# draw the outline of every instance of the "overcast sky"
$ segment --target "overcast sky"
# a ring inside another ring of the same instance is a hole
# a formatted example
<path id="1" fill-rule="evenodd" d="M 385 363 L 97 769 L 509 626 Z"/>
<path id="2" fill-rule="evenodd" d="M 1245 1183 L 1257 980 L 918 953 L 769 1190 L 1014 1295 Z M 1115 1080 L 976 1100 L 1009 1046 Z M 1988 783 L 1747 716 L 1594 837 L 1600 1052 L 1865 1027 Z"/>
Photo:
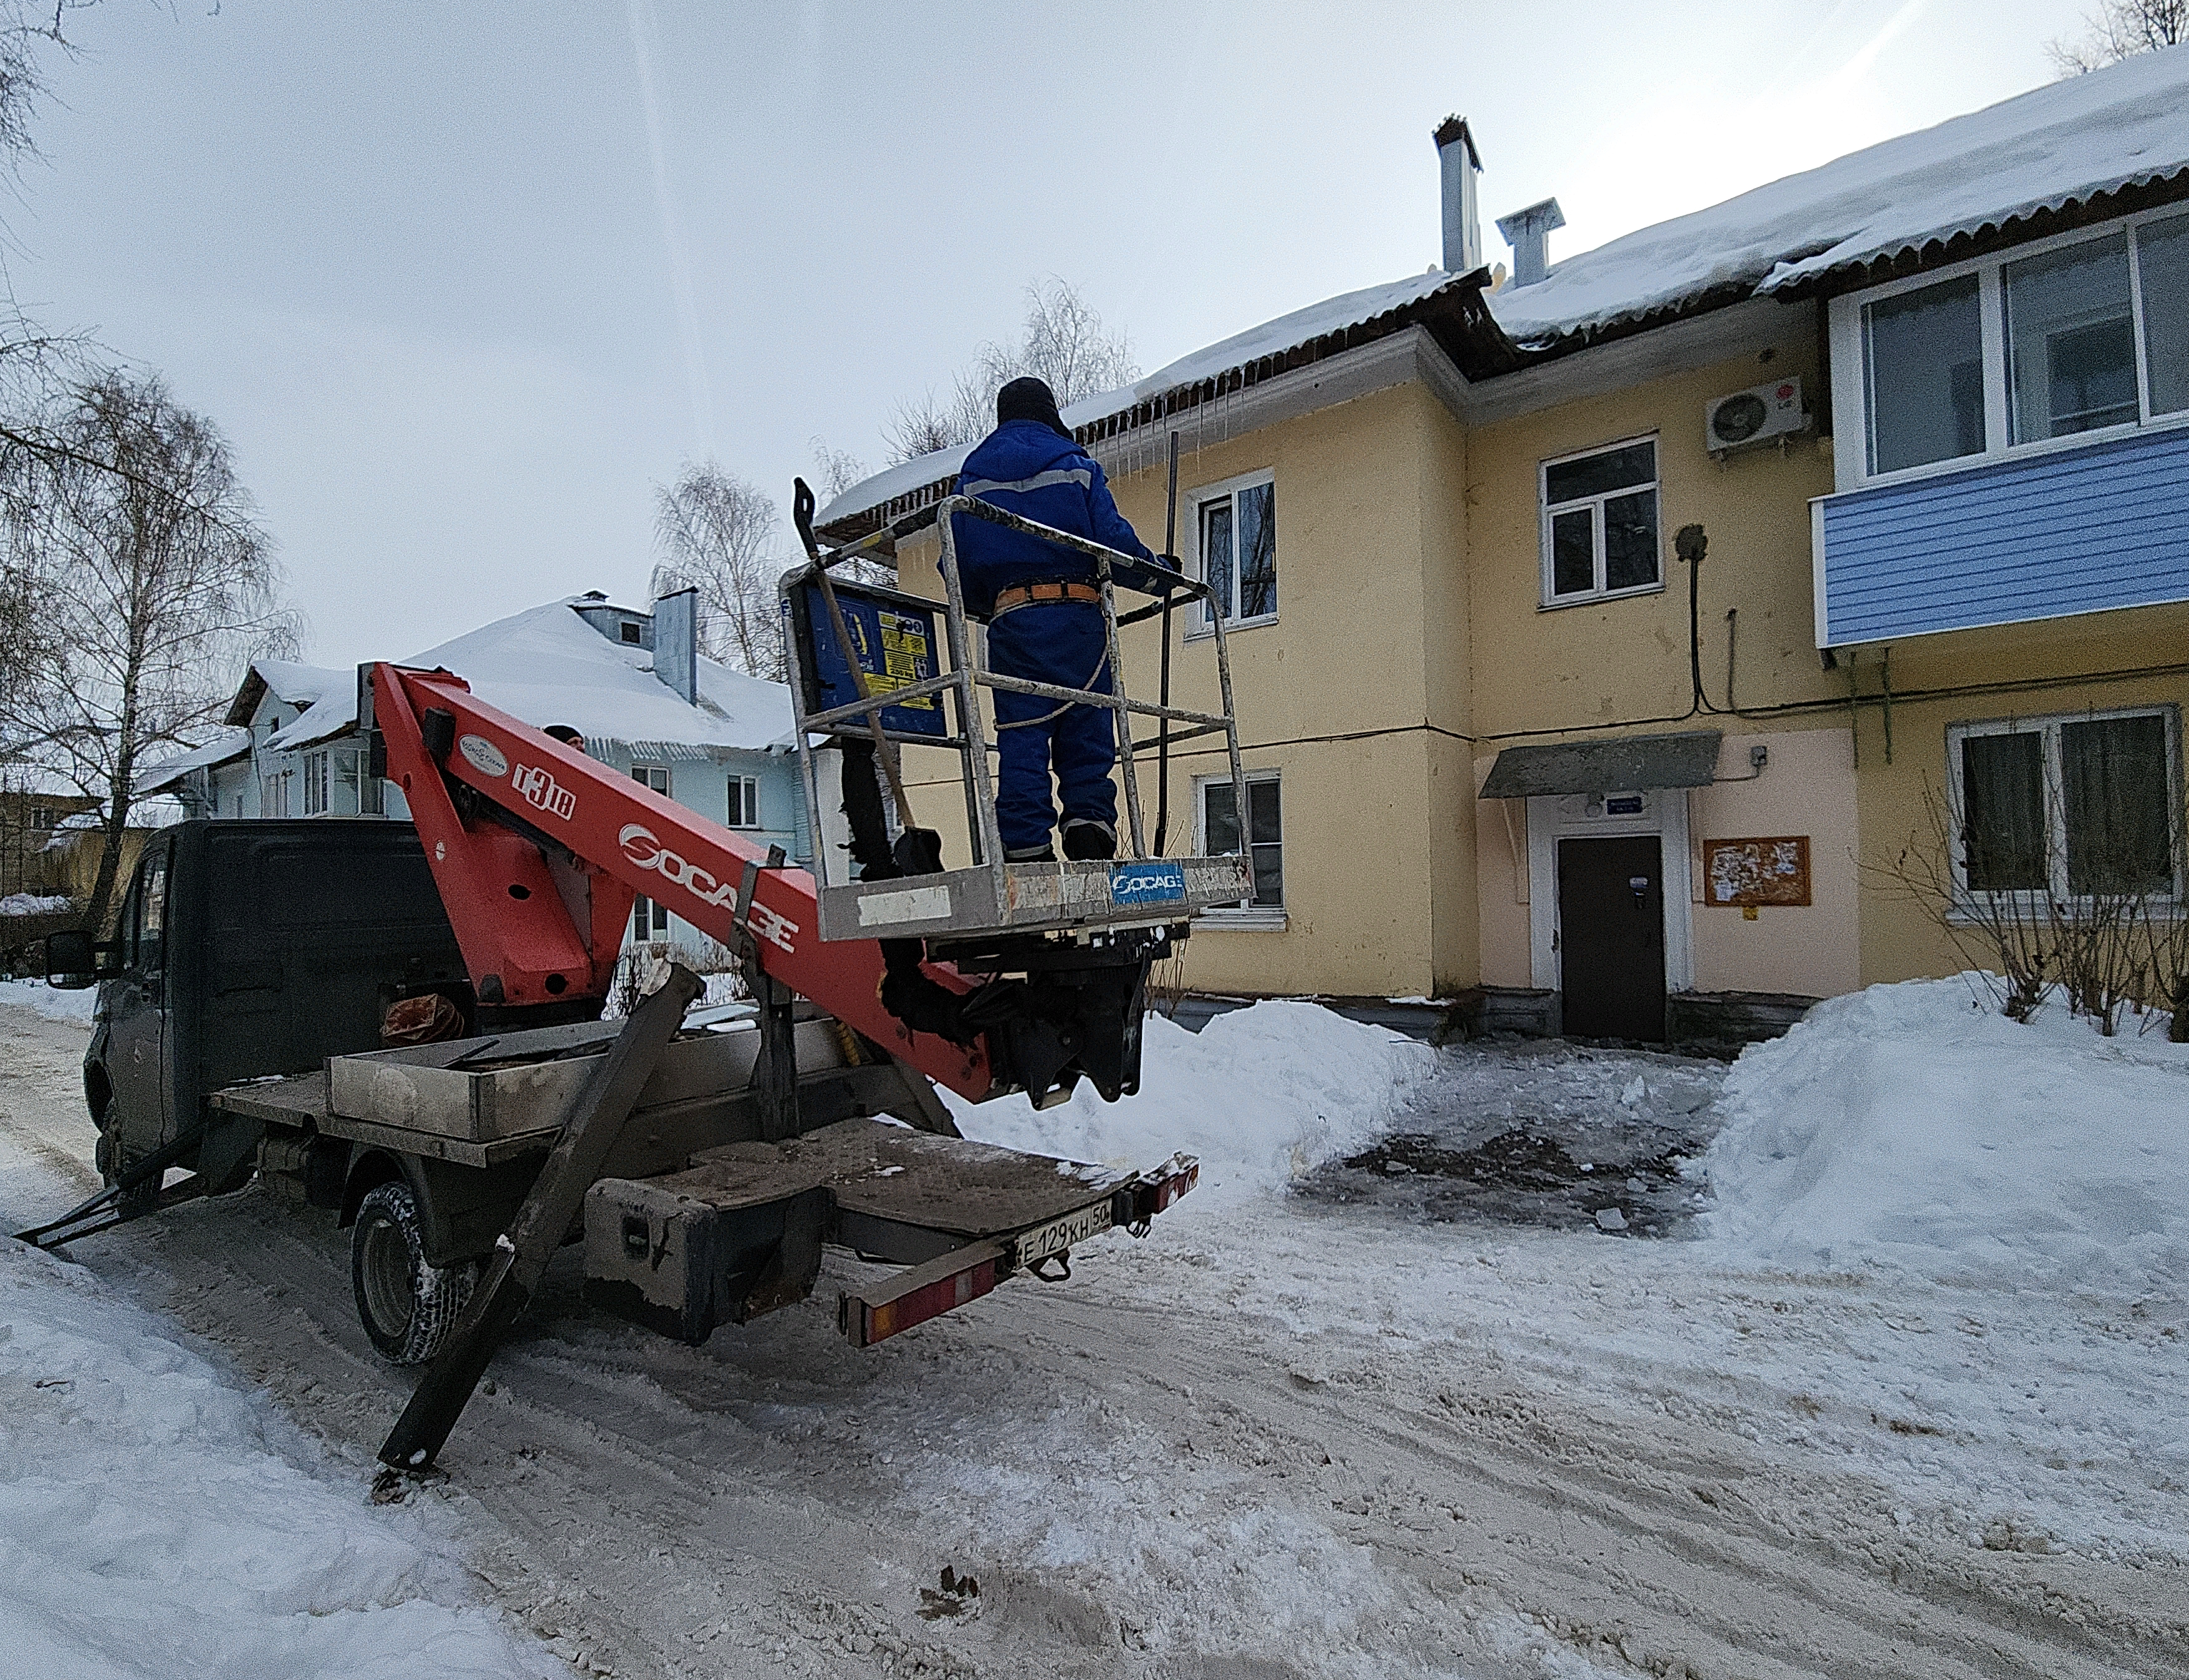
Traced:
<path id="1" fill-rule="evenodd" d="M 732 3 L 624 0 L 509 6 L 275 0 L 108 0 L 70 22 L 86 53 L 53 67 L 59 94 L 8 220 L 10 278 L 33 315 L 156 371 L 228 433 L 312 625 L 309 656 L 331 665 L 409 653 L 538 601 L 591 587 L 642 601 L 651 557 L 651 484 L 712 454 L 785 507 L 815 437 L 881 466 L 880 427 L 902 399 L 947 385 L 982 340 L 1014 331 L 1031 279 L 1062 275 L 1130 340 L 1143 370 L 1321 297 L 1420 271 L 1440 256 L 1434 124 L 1450 110 L 1468 115 L 1482 150 L 1486 252 L 1509 261 L 1490 220 L 1553 193 L 1565 213 L 1553 257 L 2044 82 L 2045 40 L 2079 27 L 2073 0 L 1748 0 L 1729 4 L 1115 5 Z"/>

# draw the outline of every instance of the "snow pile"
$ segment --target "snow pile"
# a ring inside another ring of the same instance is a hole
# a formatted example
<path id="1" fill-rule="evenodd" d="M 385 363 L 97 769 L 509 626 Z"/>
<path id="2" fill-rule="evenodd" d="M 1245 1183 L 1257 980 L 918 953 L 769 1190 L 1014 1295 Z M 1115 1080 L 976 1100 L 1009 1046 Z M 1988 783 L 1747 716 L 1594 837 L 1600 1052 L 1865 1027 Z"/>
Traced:
<path id="1" fill-rule="evenodd" d="M 1323 1162 L 1363 1147 L 1386 1130 L 1403 1097 L 1433 1070 L 1434 1052 L 1395 1032 L 1351 1021 L 1311 1003 L 1268 1001 L 1217 1016 L 1197 1035 L 1157 1015 L 1145 1020 L 1141 1095 L 1107 1105 L 1083 1082 L 1068 1103 L 1038 1113 L 1022 1095 L 977 1105 L 948 1098 L 964 1135 L 1004 1146 L 1125 1168 L 1151 1168 L 1178 1150 L 1196 1155 L 1202 1163 L 1201 1193 L 1221 1189 L 1225 1202 L 1281 1187 Z"/>
<path id="2" fill-rule="evenodd" d="M 98 995 L 98 987 L 67 991 L 53 988 L 42 979 L 0 980 L 0 1003 L 24 1008 L 47 1019 L 88 1026 L 91 1024 Z"/>
<path id="3" fill-rule="evenodd" d="M 55 914 L 68 911 L 71 907 L 71 901 L 65 896 L 20 892 L 0 897 L 0 917 L 18 917 Z"/>
<path id="4" fill-rule="evenodd" d="M 545 1676 L 566 1671 L 512 1636 L 498 1614 L 457 1604 L 467 1596 L 458 1569 L 432 1545 L 423 1511 L 369 1506 L 359 1486 L 344 1489 L 314 1478 L 276 1454 L 263 1404 L 226 1386 L 209 1366 L 163 1336 L 152 1315 L 110 1295 L 86 1271 L 20 1244 L 0 1244 L 0 1389 L 7 1405 L 7 1452 L 0 1457 L 0 1641 L 10 1672 L 88 1679 L 217 1673 L 237 1680 Z"/>
<path id="5" fill-rule="evenodd" d="M 1937 1275 L 2114 1281 L 2175 1293 L 2189 1287 L 2189 1048 L 2147 1036 L 2102 1038 L 2090 1023 L 2051 1004 L 2025 1025 L 1997 1014 L 1977 976 L 1875 987 L 1822 1004 L 1784 1038 L 1746 1050 L 1724 1085 L 1725 1128 L 1701 1162 L 1717 1204 L 1706 1225 L 1737 1262 L 1807 1268 L 1876 1259 Z"/>

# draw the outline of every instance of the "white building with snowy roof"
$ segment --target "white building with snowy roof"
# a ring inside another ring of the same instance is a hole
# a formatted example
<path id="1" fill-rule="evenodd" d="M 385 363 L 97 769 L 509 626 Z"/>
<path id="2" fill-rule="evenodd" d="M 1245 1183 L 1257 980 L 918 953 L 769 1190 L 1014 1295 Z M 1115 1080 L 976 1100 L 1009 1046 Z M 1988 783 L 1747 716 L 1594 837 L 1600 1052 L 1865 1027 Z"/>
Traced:
<path id="1" fill-rule="evenodd" d="M 1243 813 L 1209 754 L 1174 755 L 1172 847 L 1253 851 L 1253 900 L 1203 919 L 1185 953 L 1188 983 L 1224 992 L 1465 996 L 1477 1016 L 1642 1040 L 1735 1035 L 1858 984 L 1963 967 L 1953 931 L 2007 911 L 2128 896 L 2171 905 L 2186 892 L 2181 716 L 2189 682 L 2189 47 L 2057 82 L 1578 252 L 1562 252 L 1554 198 L 1504 213 L 1512 274 L 1484 265 L 1479 204 L 1496 152 L 1455 117 L 1436 127 L 1443 195 L 1421 218 L 1435 264 L 1269 320 L 1063 411 L 1145 539 L 1162 529 L 1168 439 L 1181 444 L 1178 548 L 1226 616 L 1250 795 Z M 837 496 L 817 523 L 837 543 L 887 528 L 907 585 L 936 592 L 937 542 L 908 523 L 954 484 L 964 449 L 897 465 Z M 1174 628 L 1178 705 L 1214 705 L 1213 652 L 1191 613 Z M 1123 675 L 1138 689 L 1158 661 L 1154 625 L 1126 631 Z M 1910 862 L 1935 885 L 1933 914 L 1883 886 Z M 949 796 L 922 812 L 964 857 Z"/>
<path id="2" fill-rule="evenodd" d="M 567 726 L 583 735 L 586 752 L 707 817 L 805 861 L 810 854 L 791 732 L 793 714 L 786 686 L 738 672 L 699 653 L 689 597 L 671 597 L 650 613 L 619 606 L 597 592 L 546 602 L 399 660 L 405 666 L 445 668 L 464 677 L 483 699 L 536 727 Z M 407 817 L 399 790 L 371 776 L 369 755 L 357 733 L 357 671 L 260 659 L 247 671 L 218 734 L 199 749 L 161 763 L 139 781 L 139 794 L 173 793 L 192 815 L 253 817 Z M 696 946 L 701 937 L 658 904 L 642 899 L 634 911 L 633 937 Z"/>

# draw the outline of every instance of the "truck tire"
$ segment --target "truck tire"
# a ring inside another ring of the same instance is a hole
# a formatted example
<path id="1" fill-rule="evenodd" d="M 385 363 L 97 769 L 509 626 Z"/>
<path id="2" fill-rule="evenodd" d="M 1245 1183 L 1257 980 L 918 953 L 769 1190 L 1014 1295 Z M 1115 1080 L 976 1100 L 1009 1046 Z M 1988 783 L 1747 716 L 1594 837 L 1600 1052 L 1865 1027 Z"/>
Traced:
<path id="1" fill-rule="evenodd" d="M 472 1261 L 438 1268 L 426 1259 L 416 1200 L 409 1185 L 399 1179 L 377 1185 L 364 1196 L 352 1229 L 352 1270 L 354 1293 L 361 1322 L 376 1350 L 396 1365 L 419 1364 L 432 1360 L 460 1315 L 478 1274 Z"/>

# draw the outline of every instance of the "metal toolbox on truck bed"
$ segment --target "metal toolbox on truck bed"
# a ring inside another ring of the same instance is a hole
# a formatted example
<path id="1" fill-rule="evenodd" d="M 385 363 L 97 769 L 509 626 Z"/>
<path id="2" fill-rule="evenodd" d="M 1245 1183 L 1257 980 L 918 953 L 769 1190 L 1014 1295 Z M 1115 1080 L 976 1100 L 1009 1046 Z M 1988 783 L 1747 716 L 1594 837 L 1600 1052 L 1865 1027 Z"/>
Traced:
<path id="1" fill-rule="evenodd" d="M 490 1038 L 331 1057 L 327 1065 L 327 1106 L 336 1116 L 483 1144 L 535 1129 L 561 1113 L 614 1039 L 619 1023 L 605 1021 L 532 1030 Z M 638 1099 L 641 1109 L 653 1111 L 743 1090 L 750 1082 L 761 1038 L 756 1030 L 687 1030 L 667 1046 Z M 819 1018 L 800 1022 L 796 1030 L 797 1065 L 806 1072 L 843 1066 L 845 1059 L 835 1025 Z"/>

